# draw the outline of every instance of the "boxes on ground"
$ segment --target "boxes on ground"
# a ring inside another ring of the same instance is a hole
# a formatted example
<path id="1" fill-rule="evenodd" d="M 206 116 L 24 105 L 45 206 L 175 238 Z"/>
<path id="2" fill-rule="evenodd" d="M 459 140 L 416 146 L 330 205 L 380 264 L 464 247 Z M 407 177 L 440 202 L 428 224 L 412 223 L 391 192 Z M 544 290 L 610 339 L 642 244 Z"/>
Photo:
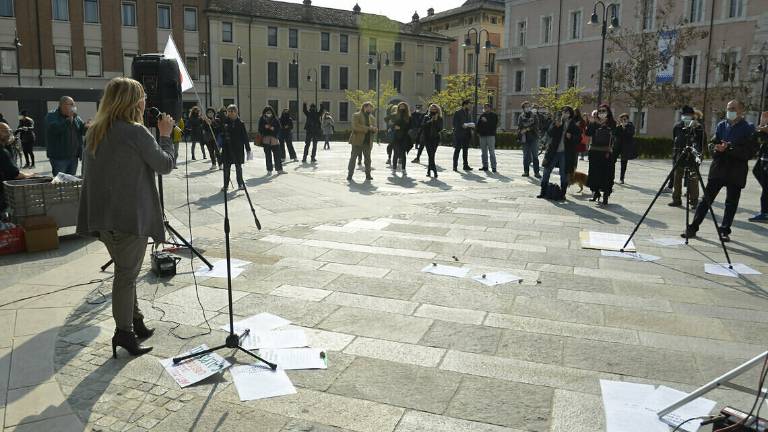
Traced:
<path id="1" fill-rule="evenodd" d="M 53 183 L 51 178 L 34 178 L 30 179 L 4 181 L 4 188 L 12 218 L 17 223 L 23 223 L 25 219 L 31 216 L 47 215 L 53 217 L 58 227 L 76 226 L 82 180 L 69 182 Z"/>
<path id="2" fill-rule="evenodd" d="M 17 225 L 0 223 L 1 228 L 0 229 L 0 255 L 11 254 L 25 251 L 24 231 L 22 227 Z"/>
<path id="3" fill-rule="evenodd" d="M 23 226 L 24 226 L 26 246 L 27 252 L 36 252 L 57 249 L 59 246 L 58 232 L 57 234 L 58 227 L 53 217 L 49 216 L 32 216 L 25 218 Z"/>

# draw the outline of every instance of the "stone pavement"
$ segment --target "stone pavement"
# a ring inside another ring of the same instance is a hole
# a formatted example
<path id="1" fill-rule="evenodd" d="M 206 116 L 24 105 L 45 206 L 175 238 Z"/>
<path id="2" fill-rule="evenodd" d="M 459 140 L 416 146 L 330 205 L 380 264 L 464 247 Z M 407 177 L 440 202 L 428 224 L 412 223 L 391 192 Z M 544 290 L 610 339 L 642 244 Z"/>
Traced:
<path id="1" fill-rule="evenodd" d="M 225 279 L 193 279 L 189 260 L 182 261 L 177 277 L 158 280 L 145 267 L 138 290 L 142 309 L 156 328 L 153 353 L 133 359 L 120 349 L 117 360 L 111 359 L 110 274 L 98 271 L 108 257 L 100 243 L 66 236 L 57 252 L 0 257 L 0 413 L 5 431 L 398 431 L 603 431 L 603 413 L 599 390 L 599 378 L 668 385 L 688 391 L 763 351 L 768 343 L 768 299 L 766 275 L 731 278 L 703 274 L 703 263 L 724 261 L 711 223 L 703 225 L 700 238 L 687 247 L 660 248 L 647 239 L 679 235 L 684 225 L 684 211 L 666 206 L 670 194 L 664 194 L 637 235 L 639 251 L 663 257 L 658 262 L 634 262 L 579 248 L 580 230 L 629 233 L 670 167 L 667 161 L 631 161 L 626 185 L 618 185 L 608 208 L 596 208 L 585 193 L 570 189 L 567 203 L 554 203 L 536 199 L 538 181 L 521 177 L 521 153 L 499 150 L 499 175 L 442 171 L 438 180 L 428 180 L 424 166 L 409 165 L 407 179 L 384 168 L 384 145 L 375 148 L 373 182 L 363 184 L 360 170 L 354 182 L 345 182 L 348 145 L 334 142 L 331 151 L 319 151 L 317 165 L 287 164 L 288 175 L 267 177 L 261 155 L 244 167 L 250 194 L 264 229 L 257 232 L 243 192 L 229 193 L 233 257 L 254 262 L 233 284 L 237 318 L 265 311 L 277 314 L 306 329 L 312 345 L 329 350 L 329 370 L 288 372 L 298 391 L 297 395 L 241 403 L 228 372 L 182 390 L 161 369 L 159 361 L 202 343 L 221 344 L 226 334 L 216 329 L 227 320 Z M 219 173 L 200 160 L 184 164 L 165 179 L 166 208 L 172 224 L 185 234 L 191 220 L 195 243 L 211 259 L 224 257 L 223 210 Z M 757 208 L 759 191 L 751 176 L 734 227 L 730 256 L 767 274 L 768 226 L 745 221 Z M 471 267 L 470 276 L 503 269 L 523 277 L 522 283 L 487 287 L 473 281 L 423 274 L 419 270 L 432 262 Z M 710 395 L 720 403 L 746 407 L 751 398 L 733 391 L 718 390 Z M 450 168 L 451 149 L 440 148 L 437 164 Z M 739 381 L 754 387 L 756 372 Z M 249 358 L 238 353 L 229 360 L 246 364 Z M 479 168 L 479 151 L 470 151 L 474 167 Z M 184 169 L 189 170 L 189 213 Z M 723 197 L 714 208 L 720 217 Z"/>

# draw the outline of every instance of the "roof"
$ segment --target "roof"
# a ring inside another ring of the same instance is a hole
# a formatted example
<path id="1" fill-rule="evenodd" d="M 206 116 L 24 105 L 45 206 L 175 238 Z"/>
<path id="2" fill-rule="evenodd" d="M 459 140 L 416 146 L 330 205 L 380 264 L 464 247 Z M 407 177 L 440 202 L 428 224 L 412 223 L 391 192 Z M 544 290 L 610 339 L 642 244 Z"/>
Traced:
<path id="1" fill-rule="evenodd" d="M 303 4 L 269 0 L 211 0 L 207 12 L 212 13 L 230 14 L 276 20 L 322 25 L 360 30 L 361 28 L 370 31 L 389 33 L 396 33 L 404 35 L 442 40 L 446 42 L 452 41 L 454 39 L 441 34 L 424 30 L 414 23 L 402 23 L 377 14 L 357 13 L 351 10 L 344 10 L 315 6 L 307 6 Z"/>
<path id="2" fill-rule="evenodd" d="M 493 10 L 501 12 L 505 12 L 505 0 L 467 0 L 459 7 L 436 13 L 434 15 L 421 18 L 421 22 L 428 22 L 442 19 L 482 9 Z"/>

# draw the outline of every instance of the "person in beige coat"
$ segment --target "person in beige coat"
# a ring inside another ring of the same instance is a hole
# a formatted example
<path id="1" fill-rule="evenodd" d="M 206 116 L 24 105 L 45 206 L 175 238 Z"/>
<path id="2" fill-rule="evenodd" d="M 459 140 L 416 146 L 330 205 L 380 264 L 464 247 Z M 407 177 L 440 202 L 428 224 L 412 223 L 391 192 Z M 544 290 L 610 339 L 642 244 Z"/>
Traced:
<path id="1" fill-rule="evenodd" d="M 352 131 L 349 140 L 351 147 L 351 154 L 348 166 L 348 173 L 347 180 L 351 182 L 355 167 L 355 160 L 363 154 L 364 157 L 366 180 L 372 180 L 371 171 L 371 155 L 373 135 L 379 131 L 373 124 L 376 122 L 372 118 L 373 103 L 369 102 L 362 103 L 361 110 L 353 114 L 352 119 Z"/>

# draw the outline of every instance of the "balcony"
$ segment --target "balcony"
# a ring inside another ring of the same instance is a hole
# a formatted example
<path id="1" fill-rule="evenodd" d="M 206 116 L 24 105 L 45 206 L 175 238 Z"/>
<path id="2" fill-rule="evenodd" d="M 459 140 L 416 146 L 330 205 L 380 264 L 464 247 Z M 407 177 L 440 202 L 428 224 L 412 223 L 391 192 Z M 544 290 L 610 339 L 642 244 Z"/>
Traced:
<path id="1" fill-rule="evenodd" d="M 393 62 L 396 63 L 401 64 L 405 62 L 406 54 L 404 51 L 395 51 L 393 57 Z"/>
<path id="2" fill-rule="evenodd" d="M 502 48 L 497 50 L 496 59 L 499 61 L 513 61 L 517 60 L 521 62 L 525 62 L 527 55 L 527 47 L 523 46 L 516 46 L 514 47 L 506 48 Z"/>

